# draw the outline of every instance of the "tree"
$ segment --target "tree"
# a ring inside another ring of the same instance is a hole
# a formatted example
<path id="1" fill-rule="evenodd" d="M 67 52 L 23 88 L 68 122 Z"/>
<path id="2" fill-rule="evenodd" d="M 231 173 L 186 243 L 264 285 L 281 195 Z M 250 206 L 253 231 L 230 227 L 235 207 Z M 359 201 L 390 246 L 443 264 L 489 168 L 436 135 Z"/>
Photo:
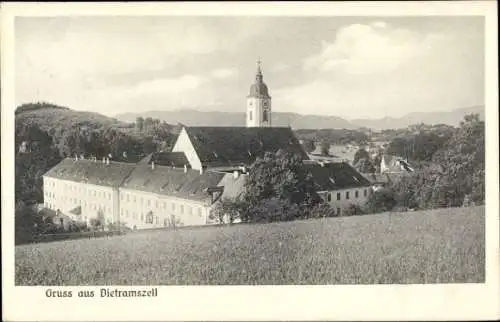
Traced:
<path id="1" fill-rule="evenodd" d="M 304 141 L 304 148 L 307 153 L 309 153 L 313 152 L 316 148 L 314 140 L 309 139 Z"/>
<path id="2" fill-rule="evenodd" d="M 321 146 L 320 147 L 321 151 L 321 155 L 325 156 L 329 156 L 330 155 L 329 151 L 330 147 L 330 143 L 329 142 L 324 140 L 324 141 L 321 142 Z"/>
<path id="3" fill-rule="evenodd" d="M 485 192 L 485 161 L 484 138 L 484 122 L 479 120 L 477 115 L 465 116 L 458 129 L 454 130 L 453 134 L 443 146 L 433 154 L 431 164 L 425 164 L 417 171 L 409 177 L 401 180 L 392 187 L 395 192 L 395 197 L 399 206 L 411 208 L 427 209 L 445 207 L 457 207 L 465 204 L 484 204 Z M 448 127 L 442 131 L 447 134 Z"/>
<path id="4" fill-rule="evenodd" d="M 143 131 L 144 127 L 144 118 L 142 117 L 137 117 L 136 119 L 135 126 L 136 124 L 136 129 L 141 132 Z"/>
<path id="5" fill-rule="evenodd" d="M 219 223 L 227 223 L 232 224 L 235 220 L 240 219 L 246 208 L 246 204 L 243 200 L 239 199 L 240 198 L 233 200 L 226 198 L 218 201 L 212 210 L 210 214 L 210 219 L 214 219 Z"/>
<path id="6" fill-rule="evenodd" d="M 373 192 L 370 196 L 367 202 L 364 207 L 365 207 L 364 213 L 377 213 L 389 211 L 396 205 L 396 201 L 394 195 L 392 191 L 388 189 L 381 189 Z"/>
<path id="7" fill-rule="evenodd" d="M 370 159 L 371 158 L 361 158 L 354 164 L 354 168 L 358 171 L 362 173 L 375 173 L 376 171 L 375 165 L 373 163 Z"/>
<path id="8" fill-rule="evenodd" d="M 368 152 L 363 148 L 361 148 L 357 150 L 354 156 L 353 163 L 354 164 L 355 164 L 361 159 L 365 159 L 370 160 L 370 156 Z"/>
<path id="9" fill-rule="evenodd" d="M 301 158 L 295 154 L 290 153 L 283 150 L 280 150 L 275 153 L 266 153 L 263 158 L 257 158 L 252 167 L 245 182 L 245 190 L 244 201 L 248 206 L 248 210 L 241 219 L 248 222 L 267 215 L 271 221 L 275 219 L 272 214 L 266 215 L 264 205 L 277 207 L 278 203 L 289 210 L 295 210 L 291 205 L 295 205 L 301 210 L 308 209 L 318 203 L 320 199 L 315 190 L 312 178 L 303 166 Z M 284 204 L 290 205 L 285 207 Z"/>

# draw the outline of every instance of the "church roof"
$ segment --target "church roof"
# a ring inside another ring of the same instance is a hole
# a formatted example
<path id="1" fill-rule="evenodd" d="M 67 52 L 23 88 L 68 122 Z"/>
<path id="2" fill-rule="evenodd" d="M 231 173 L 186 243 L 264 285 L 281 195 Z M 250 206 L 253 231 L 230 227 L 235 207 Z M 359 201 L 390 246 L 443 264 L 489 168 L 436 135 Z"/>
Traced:
<path id="1" fill-rule="evenodd" d="M 105 164 L 100 161 L 95 161 L 84 159 L 75 160 L 70 158 L 66 158 L 45 173 L 45 176 L 65 180 L 85 183 L 105 186 L 118 187 L 129 174 L 131 173 L 136 164 L 111 161 L 109 164 Z"/>
<path id="2" fill-rule="evenodd" d="M 290 128 L 280 127 L 255 127 L 251 128 L 241 127 L 185 127 L 186 130 L 202 164 L 212 167 L 250 165 L 254 162 L 257 157 L 263 157 L 266 152 L 275 152 L 281 149 L 298 154 L 304 160 L 309 159 L 299 142 Z"/>
<path id="3" fill-rule="evenodd" d="M 369 180 L 362 175 L 350 165 L 346 163 L 324 163 L 323 165 L 319 163 L 305 163 L 304 165 L 307 171 L 310 173 L 318 191 L 330 191 L 335 190 L 370 186 L 371 184 Z"/>
<path id="4" fill-rule="evenodd" d="M 142 164 L 150 164 L 154 161 L 156 165 L 170 166 L 175 167 L 184 167 L 184 165 L 190 167 L 189 161 L 183 152 L 159 152 L 155 153 L 151 153 L 137 163 Z"/>
<path id="5" fill-rule="evenodd" d="M 209 200 L 210 196 L 205 189 L 216 187 L 224 176 L 224 173 L 206 171 L 202 174 L 198 171 L 189 169 L 184 173 L 184 169 L 174 168 L 163 166 L 155 166 L 154 170 L 151 166 L 141 164 L 136 166 L 132 172 L 123 183 L 122 187 L 128 189 L 149 192 L 158 194 L 199 201 Z"/>

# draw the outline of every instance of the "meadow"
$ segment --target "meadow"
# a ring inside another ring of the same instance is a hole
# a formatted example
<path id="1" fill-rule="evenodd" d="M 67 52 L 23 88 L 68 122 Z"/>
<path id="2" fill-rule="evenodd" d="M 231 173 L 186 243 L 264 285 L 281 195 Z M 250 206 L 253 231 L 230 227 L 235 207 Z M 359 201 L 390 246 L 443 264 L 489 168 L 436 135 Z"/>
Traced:
<path id="1" fill-rule="evenodd" d="M 485 272 L 484 207 L 469 207 L 433 210 L 422 212 L 394 213 L 253 225 L 243 224 L 224 227 L 210 227 L 172 231 L 150 231 L 100 239 L 76 240 L 17 246 L 15 253 L 15 285 L 216 285 L 246 285 L 308 284 L 449 283 L 484 282 Z"/>

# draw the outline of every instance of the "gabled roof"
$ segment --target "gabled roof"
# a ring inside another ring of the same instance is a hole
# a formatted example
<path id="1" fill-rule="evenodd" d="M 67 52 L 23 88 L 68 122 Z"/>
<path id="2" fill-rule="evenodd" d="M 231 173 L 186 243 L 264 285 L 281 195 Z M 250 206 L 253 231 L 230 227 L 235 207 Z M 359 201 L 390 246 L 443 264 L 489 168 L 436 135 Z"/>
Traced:
<path id="1" fill-rule="evenodd" d="M 142 164 L 150 164 L 154 161 L 156 165 L 168 166 L 179 167 L 184 167 L 184 165 L 190 167 L 189 161 L 183 152 L 159 152 L 155 153 L 151 153 L 137 163 Z"/>
<path id="2" fill-rule="evenodd" d="M 304 163 L 304 166 L 309 173 L 311 173 L 313 180 L 318 191 L 327 191 L 359 187 L 365 187 L 371 185 L 370 181 L 368 180 L 351 166 L 346 163 L 327 163 L 323 164 L 315 163 Z"/>
<path id="3" fill-rule="evenodd" d="M 131 172 L 134 168 L 136 164 L 116 162 L 111 161 L 109 164 L 105 164 L 100 161 L 95 161 L 83 159 L 75 160 L 70 158 L 66 158 L 45 173 L 45 176 L 66 180 L 85 183 L 105 186 L 118 187 Z"/>
<path id="4" fill-rule="evenodd" d="M 219 183 L 218 186 L 224 187 L 222 198 L 234 199 L 238 197 L 242 196 L 245 190 L 244 185 L 246 181 L 246 174 L 240 174 L 236 178 L 233 173 L 226 173 L 222 179 Z"/>
<path id="5" fill-rule="evenodd" d="M 201 201 L 207 200 L 211 197 L 207 192 L 208 188 L 216 187 L 223 177 L 224 173 L 207 171 L 201 174 L 199 171 L 188 169 L 186 173 L 183 169 L 175 168 L 164 166 L 155 166 L 154 170 L 150 165 L 136 165 L 136 167 L 123 183 L 122 187 L 128 189 L 154 193 L 162 195 L 166 195 L 180 198 Z"/>
<path id="6" fill-rule="evenodd" d="M 297 154 L 304 160 L 309 159 L 299 142 L 290 128 L 282 127 L 256 127 L 252 128 L 240 127 L 185 127 L 186 131 L 199 157 L 202 164 L 213 167 L 220 166 L 250 165 L 254 162 L 256 158 L 264 156 L 265 152 L 275 152 L 281 149 Z"/>

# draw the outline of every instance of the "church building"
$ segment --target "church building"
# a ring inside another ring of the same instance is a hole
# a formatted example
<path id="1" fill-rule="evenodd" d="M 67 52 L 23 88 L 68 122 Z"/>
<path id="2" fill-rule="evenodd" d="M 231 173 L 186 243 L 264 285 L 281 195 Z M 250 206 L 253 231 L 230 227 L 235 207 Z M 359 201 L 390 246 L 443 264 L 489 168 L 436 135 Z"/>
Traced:
<path id="1" fill-rule="evenodd" d="M 209 213 L 217 201 L 223 198 L 233 198 L 243 193 L 246 174 L 255 160 L 268 152 L 275 152 L 282 149 L 297 155 L 306 162 L 327 202 L 332 202 L 332 191 L 340 190 L 349 199 L 349 189 L 367 189 L 370 185 L 348 165 L 327 167 L 311 161 L 291 129 L 287 127 L 272 127 L 271 95 L 264 81 L 259 61 L 254 81 L 246 99 L 246 127 L 183 127 L 171 152 L 161 152 L 150 154 L 136 164 L 117 162 L 104 157 L 103 162 L 79 158 L 63 160 L 44 175 L 44 202 L 46 207 L 65 215 L 76 221 L 89 221 L 97 218 L 105 224 L 123 224 L 132 229 L 205 225 L 215 223 Z M 356 190 L 353 202 L 364 200 Z M 336 207 L 341 207 L 340 199 L 335 199 Z"/>

